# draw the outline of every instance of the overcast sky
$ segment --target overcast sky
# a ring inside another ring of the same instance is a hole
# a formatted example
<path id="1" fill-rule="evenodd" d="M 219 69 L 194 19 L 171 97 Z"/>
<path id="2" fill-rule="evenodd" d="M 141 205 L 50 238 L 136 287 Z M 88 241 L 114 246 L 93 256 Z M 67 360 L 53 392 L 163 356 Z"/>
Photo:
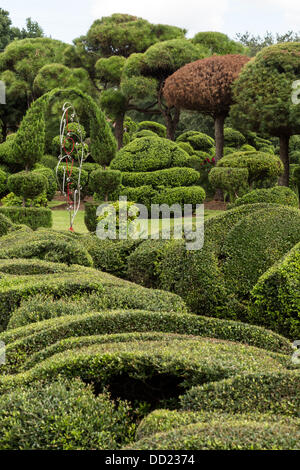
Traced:
<path id="1" fill-rule="evenodd" d="M 46 35 L 71 43 L 73 39 L 86 33 L 93 21 L 98 18 L 116 13 L 130 13 L 144 18 L 152 22 L 175 25 L 187 29 L 190 37 L 199 31 L 221 31 L 234 38 L 235 33 L 248 31 L 254 34 L 263 34 L 267 31 L 283 33 L 289 30 L 300 31 L 300 0 L 182 0 L 177 4 L 176 0 L 73 0 L 69 1 L 55 0 L 44 2 L 40 0 L 0 0 L 0 7 L 9 11 L 14 25 L 21 27 L 25 25 L 26 18 L 30 17 L 39 23 L 43 28 Z"/>

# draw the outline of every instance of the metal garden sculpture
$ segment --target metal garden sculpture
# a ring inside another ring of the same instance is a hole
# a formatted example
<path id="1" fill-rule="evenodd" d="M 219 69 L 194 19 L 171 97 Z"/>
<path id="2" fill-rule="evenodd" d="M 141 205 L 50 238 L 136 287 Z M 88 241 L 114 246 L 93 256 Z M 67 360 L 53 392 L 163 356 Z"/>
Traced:
<path id="1" fill-rule="evenodd" d="M 61 193 L 65 196 L 70 217 L 70 231 L 74 231 L 73 227 L 75 218 L 80 207 L 81 199 L 81 189 L 82 191 L 81 180 L 82 165 L 89 155 L 88 147 L 84 142 L 83 129 L 79 122 L 75 109 L 71 103 L 65 102 L 62 109 L 63 112 L 60 125 L 60 150 L 59 161 L 56 170 L 56 175 Z"/>

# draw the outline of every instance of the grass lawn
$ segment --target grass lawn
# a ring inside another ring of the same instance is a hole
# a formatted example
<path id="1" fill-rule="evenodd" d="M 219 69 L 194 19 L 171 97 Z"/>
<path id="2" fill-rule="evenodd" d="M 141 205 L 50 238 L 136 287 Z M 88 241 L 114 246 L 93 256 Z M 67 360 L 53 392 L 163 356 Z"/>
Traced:
<path id="1" fill-rule="evenodd" d="M 69 226 L 69 212 L 66 210 L 56 210 L 52 211 L 53 219 L 53 229 L 58 230 L 68 230 Z M 79 211 L 75 219 L 74 230 L 79 233 L 88 233 L 87 229 L 84 222 L 84 211 Z M 205 220 L 212 217 L 224 212 L 220 210 L 205 210 Z M 171 221 L 171 228 L 174 227 L 174 218 Z M 149 227 L 149 233 L 150 231 L 150 221 L 148 221 Z M 160 219 L 160 230 L 161 228 L 161 221 Z M 166 223 L 166 218 L 165 221 Z"/>

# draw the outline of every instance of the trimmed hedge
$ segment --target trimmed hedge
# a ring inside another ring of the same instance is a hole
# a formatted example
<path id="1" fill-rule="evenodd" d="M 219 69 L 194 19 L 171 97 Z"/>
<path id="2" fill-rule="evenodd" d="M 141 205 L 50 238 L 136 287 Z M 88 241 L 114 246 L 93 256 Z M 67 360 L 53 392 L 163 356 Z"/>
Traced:
<path id="1" fill-rule="evenodd" d="M 194 150 L 207 151 L 215 145 L 214 139 L 213 139 L 209 136 L 203 133 L 196 131 L 187 131 L 182 134 L 177 138 L 176 142 L 180 143 L 181 142 L 186 142 L 190 144 L 193 148 Z"/>
<path id="2" fill-rule="evenodd" d="M 142 333 L 138 332 L 136 333 L 125 333 L 101 335 L 83 336 L 75 338 L 69 338 L 59 341 L 48 347 L 37 352 L 24 361 L 21 367 L 22 372 L 28 370 L 46 359 L 51 357 L 56 354 L 71 350 L 75 351 L 87 347 L 95 345 L 101 345 L 119 343 L 146 342 L 150 341 L 159 343 L 166 342 L 170 343 L 174 340 L 179 341 L 185 341 L 192 338 L 190 336 L 173 334 L 169 333 L 167 334 L 158 332 Z M 13 372 L 17 372 L 15 368 Z"/>
<path id="3" fill-rule="evenodd" d="M 251 290 L 258 280 L 260 276 L 276 262 L 298 242 L 300 241 L 300 210 L 283 206 L 278 206 L 271 209 L 263 209 L 245 217 L 228 233 L 224 241 L 221 251 L 221 255 L 223 259 L 223 270 L 227 287 L 239 296 L 243 298 L 248 297 Z"/>
<path id="4" fill-rule="evenodd" d="M 157 194 L 152 201 L 153 204 L 166 204 L 170 206 L 174 204 L 179 204 L 183 207 L 185 203 L 194 205 L 201 204 L 204 202 L 206 195 L 205 191 L 202 187 L 198 186 L 191 186 L 189 187 L 185 187 L 167 188 L 161 192 Z"/>
<path id="5" fill-rule="evenodd" d="M 0 280 L 0 330 L 4 330 L 7 327 L 12 311 L 20 305 L 21 301 L 37 294 L 42 293 L 45 295 L 53 295 L 55 299 L 66 296 L 76 295 L 80 296 L 84 293 L 98 292 L 103 293 L 103 285 L 100 280 L 86 273 L 81 272 L 74 276 L 74 273 L 66 273 L 64 276 L 62 273 L 42 275 L 44 276 L 29 275 L 21 276 L 3 275 Z"/>
<path id="6" fill-rule="evenodd" d="M 181 296 L 192 311 L 211 316 L 217 316 L 248 320 L 247 312 L 249 305 L 243 301 L 249 298 L 250 291 L 260 276 L 264 272 L 299 240 L 299 228 L 300 214 L 299 210 L 273 204 L 255 204 L 238 207 L 205 221 L 205 242 L 202 250 L 188 251 L 183 241 L 172 241 L 168 246 L 158 267 L 160 282 L 160 288 L 174 292 Z"/>
<path id="7" fill-rule="evenodd" d="M 129 256 L 127 262 L 128 269 L 126 275 L 132 281 L 144 286 L 154 288 L 159 288 L 160 283 L 159 278 L 159 264 L 166 248 L 170 242 L 169 240 L 144 240 Z"/>
<path id="8" fill-rule="evenodd" d="M 137 187 L 148 185 L 153 186 L 151 187 L 164 186 L 174 187 L 181 186 L 189 186 L 195 183 L 199 180 L 200 176 L 199 172 L 191 168 L 170 168 L 166 169 L 150 172 L 124 172 L 122 175 L 122 183 L 124 186 Z"/>
<path id="9" fill-rule="evenodd" d="M 21 197 L 25 199 L 33 199 L 43 193 L 47 191 L 48 187 L 48 180 L 46 176 L 39 172 L 35 172 L 24 171 L 10 175 L 7 181 L 7 185 L 10 192 L 12 192 L 16 195 Z"/>
<path id="10" fill-rule="evenodd" d="M 47 196 L 47 200 L 50 201 L 53 199 L 58 188 L 58 187 L 55 175 L 53 170 L 49 168 L 41 166 L 42 165 L 37 165 L 37 167 L 33 170 L 33 174 L 37 173 L 42 175 L 46 178 L 47 182 L 47 187 L 46 192 Z"/>
<path id="11" fill-rule="evenodd" d="M 135 171 L 139 172 L 152 171 L 174 167 L 182 167 L 186 166 L 186 161 L 189 155 L 175 143 L 167 139 L 156 137 L 143 137 L 145 138 L 136 139 L 128 144 L 119 151 L 111 163 L 110 168 L 127 172 Z"/>
<path id="12" fill-rule="evenodd" d="M 224 145 L 228 147 L 232 147 L 236 149 L 242 147 L 245 143 L 246 145 L 246 139 L 243 134 L 236 130 L 232 128 L 229 128 L 225 127 L 224 130 Z"/>
<path id="13" fill-rule="evenodd" d="M 97 218 L 96 213 L 98 208 L 100 204 L 99 202 L 85 202 L 85 208 L 84 221 L 87 228 L 90 232 L 96 232 L 97 224 Z"/>
<path id="14" fill-rule="evenodd" d="M 195 411 L 197 412 L 190 411 L 159 409 L 149 414 L 142 420 L 137 429 L 136 436 L 136 440 L 144 439 L 146 437 L 162 432 L 164 433 L 180 427 L 198 423 L 207 424 L 233 424 L 253 421 L 261 423 L 275 423 L 279 425 L 286 424 L 293 426 L 297 425 L 298 421 L 297 418 L 281 415 L 264 414 L 253 412 L 245 414 L 240 414 L 224 413 L 221 411 Z"/>
<path id="15" fill-rule="evenodd" d="M 240 374 L 262 372 L 267 369 L 271 372 L 282 372 L 286 369 L 273 354 L 266 351 L 262 357 L 261 350 L 253 347 L 214 339 L 198 338 L 175 339 L 169 335 L 164 335 L 160 341 L 138 341 L 98 344 L 81 348 L 77 350 L 68 350 L 54 355 L 39 363 L 29 370 L 14 376 L 4 376 L 0 382 L 1 389 L 6 390 L 13 386 L 29 383 L 42 379 L 52 380 L 59 375 L 69 378 L 79 377 L 86 382 L 93 382 L 102 389 L 109 385 L 112 392 L 117 388 L 119 397 L 131 400 L 147 398 L 156 402 L 159 397 L 159 391 L 157 397 L 153 396 L 153 378 L 165 378 L 170 383 L 169 388 L 161 383 L 158 388 L 171 398 L 177 395 L 174 386 L 176 382 L 178 396 L 180 390 L 201 383 L 212 382 Z M 135 384 L 143 384 L 143 387 L 132 387 L 132 379 Z M 45 333 L 49 337 L 50 330 L 46 329 Z"/>
<path id="16" fill-rule="evenodd" d="M 5 274 L 22 275 L 30 275 L 58 273 L 64 273 L 69 271 L 71 272 L 76 271 L 61 263 L 55 263 L 34 259 L 0 259 L 0 272 Z"/>
<path id="17" fill-rule="evenodd" d="M 1 238 L 0 245 L 0 258 L 39 258 L 46 261 L 70 264 L 76 264 L 86 266 L 93 266 L 92 258 L 80 241 L 76 236 L 52 231 L 39 230 L 35 232 L 27 232 L 23 231 L 13 232 Z"/>
<path id="18" fill-rule="evenodd" d="M 215 189 L 219 189 L 223 191 L 228 192 L 231 200 L 235 198 L 240 190 L 247 188 L 248 184 L 248 175 L 249 177 L 248 169 L 244 168 L 239 168 L 213 167 L 208 176 L 209 182 Z"/>
<path id="19" fill-rule="evenodd" d="M 41 294 L 22 301 L 20 307 L 13 312 L 8 323 L 8 329 L 17 328 L 28 324 L 66 315 L 73 315 L 84 314 L 92 311 L 97 312 L 118 309 L 131 309 L 144 310 L 155 312 L 183 313 L 187 311 L 186 307 L 182 299 L 177 295 L 158 290 L 147 289 L 140 286 L 120 285 L 115 286 L 109 285 L 103 287 L 103 292 L 91 293 L 87 296 L 83 293 L 79 300 L 76 296 L 69 298 L 64 297 L 57 300 L 52 297 Z"/>
<path id="20" fill-rule="evenodd" d="M 283 172 L 283 165 L 279 157 L 263 152 L 237 152 L 224 157 L 218 161 L 217 166 L 224 168 L 247 168 L 249 173 L 249 185 L 253 184 L 254 181 L 272 178 L 278 178 Z"/>
<path id="21" fill-rule="evenodd" d="M 143 121 L 138 123 L 137 128 L 138 131 L 147 130 L 151 131 L 157 134 L 159 137 L 166 138 L 166 126 L 165 126 L 162 124 L 152 121 Z"/>
<path id="22" fill-rule="evenodd" d="M 125 402 L 113 403 L 108 394 L 95 396 L 91 387 L 85 385 L 79 380 L 72 380 L 60 379 L 52 383 L 36 382 L 33 387 L 20 387 L 0 397 L 0 417 L 1 423 L 0 450 L 91 450 L 116 449 L 132 440 L 135 425 L 131 422 L 129 405 Z"/>
<path id="23" fill-rule="evenodd" d="M 254 410 L 259 413 L 269 413 L 282 414 L 294 416 L 299 416 L 300 402 L 300 375 L 298 371 L 274 372 L 269 371 L 261 373 L 237 376 L 230 379 L 191 388 L 185 395 L 181 397 L 181 402 L 183 410 L 190 410 L 194 411 L 205 410 L 210 411 L 219 410 L 230 413 L 248 413 Z"/>
<path id="24" fill-rule="evenodd" d="M 92 258 L 94 267 L 102 271 L 107 272 L 122 278 L 127 278 L 127 263 L 128 257 L 137 247 L 142 240 L 102 240 L 93 235 L 81 237 L 85 246 Z"/>
<path id="25" fill-rule="evenodd" d="M 264 325 L 273 330 L 293 339 L 300 337 L 300 319 L 299 315 L 300 309 L 300 243 L 298 243 L 288 254 L 261 276 L 251 292 L 254 305 L 251 314 L 251 321 L 257 324 Z"/>
<path id="26" fill-rule="evenodd" d="M 237 199 L 230 207 L 231 208 L 236 207 L 247 204 L 262 203 L 271 203 L 284 205 L 299 208 L 299 201 L 297 196 L 294 191 L 287 187 L 281 186 L 277 186 L 272 188 L 266 189 L 257 189 L 252 191 Z"/>
<path id="27" fill-rule="evenodd" d="M 0 237 L 4 236 L 5 235 L 12 229 L 14 224 L 13 224 L 9 218 L 4 215 L 0 213 Z"/>
<path id="28" fill-rule="evenodd" d="M 224 422 L 221 420 L 216 422 L 206 423 L 197 423 L 186 426 L 179 427 L 164 433 L 159 433 L 141 440 L 122 449 L 125 450 L 229 450 L 299 450 L 300 432 L 297 427 L 297 422 L 287 424 L 284 422 L 258 422 L 236 417 L 235 421 Z"/>
<path id="29" fill-rule="evenodd" d="M 285 358 L 282 354 L 292 354 L 293 350 L 290 343 L 287 339 L 272 332 L 259 327 L 231 321 L 202 317 L 183 313 L 179 314 L 159 312 L 151 312 L 140 310 L 108 312 L 80 314 L 54 318 L 31 324 L 1 333 L 0 338 L 6 345 L 6 365 L 1 367 L 1 371 L 17 371 L 30 356 L 63 340 L 70 338 L 100 335 L 138 332 L 143 333 L 158 332 L 185 335 L 191 335 L 199 337 L 209 337 L 224 340 L 237 342 L 270 351 L 269 355 L 281 352 L 280 357 Z M 281 358 L 276 354 L 277 361 Z"/>
<path id="30" fill-rule="evenodd" d="M 24 224 L 35 230 L 36 230 L 40 227 L 52 228 L 52 211 L 47 208 L 24 207 L 12 206 L 2 206 L 0 209 L 0 214 L 2 214 L 9 218 L 13 223 L 18 224 Z"/>

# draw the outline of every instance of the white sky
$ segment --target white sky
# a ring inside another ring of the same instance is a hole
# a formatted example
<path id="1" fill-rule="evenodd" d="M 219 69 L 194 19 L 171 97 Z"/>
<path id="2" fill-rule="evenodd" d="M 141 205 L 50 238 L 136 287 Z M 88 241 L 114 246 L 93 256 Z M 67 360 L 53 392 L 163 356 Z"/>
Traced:
<path id="1" fill-rule="evenodd" d="M 25 25 L 25 20 L 28 16 L 39 22 L 48 36 L 71 43 L 74 38 L 86 33 L 92 23 L 95 19 L 115 13 L 128 13 L 143 17 L 151 22 L 169 24 L 179 26 L 188 30 L 188 36 L 192 36 L 199 31 L 217 30 L 234 37 L 236 33 L 248 31 L 254 34 L 263 34 L 267 31 L 283 33 L 289 30 L 300 31 L 300 0 L 186 0 L 182 1 L 170 0 L 76 0 L 69 1 L 53 0 L 46 2 L 39 0 L 1 0 L 0 7 L 9 11 L 14 25 L 21 27 Z"/>

